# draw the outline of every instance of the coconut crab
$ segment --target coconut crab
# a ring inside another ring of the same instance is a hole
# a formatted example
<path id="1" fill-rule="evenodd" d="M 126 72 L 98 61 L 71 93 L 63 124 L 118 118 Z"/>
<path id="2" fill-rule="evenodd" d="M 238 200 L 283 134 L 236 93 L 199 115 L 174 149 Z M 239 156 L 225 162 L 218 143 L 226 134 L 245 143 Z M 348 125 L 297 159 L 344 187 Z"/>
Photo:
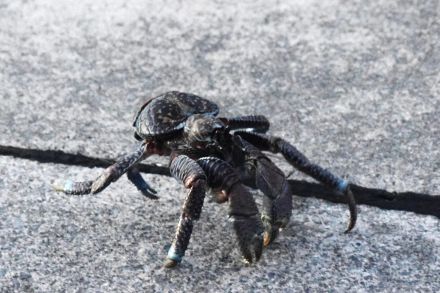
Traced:
<path id="1" fill-rule="evenodd" d="M 355 227 L 357 214 L 355 201 L 348 182 L 334 175 L 327 170 L 311 162 L 293 146 L 282 138 L 268 135 L 269 121 L 263 116 L 254 115 L 231 118 L 217 117 L 219 110 L 215 103 L 192 94 L 171 91 L 148 100 L 139 110 L 134 118 L 135 138 L 139 141 L 133 152 L 120 158 L 93 181 L 75 182 L 69 180 L 62 186 L 55 186 L 56 190 L 69 194 L 81 194 L 98 193 L 126 173 L 129 180 L 148 198 L 157 198 L 156 193 L 142 177 L 136 167 L 139 162 L 154 154 L 170 157 L 170 173 L 189 190 L 183 206 L 176 232 L 165 262 L 165 267 L 173 267 L 181 262 L 189 243 L 194 223 L 200 217 L 207 187 L 211 188 L 218 203 L 229 202 L 229 215 L 233 222 L 233 227 L 236 233 L 240 250 L 245 260 L 250 263 L 259 260 L 264 246 L 268 246 L 277 236 L 280 230 L 286 226 L 292 213 L 292 196 L 286 176 L 262 151 L 281 153 L 286 160 L 296 168 L 339 193 L 345 195 L 349 206 L 350 218 L 346 233 Z M 261 216 L 252 195 L 245 185 L 246 182 L 261 190 L 264 196 Z"/>

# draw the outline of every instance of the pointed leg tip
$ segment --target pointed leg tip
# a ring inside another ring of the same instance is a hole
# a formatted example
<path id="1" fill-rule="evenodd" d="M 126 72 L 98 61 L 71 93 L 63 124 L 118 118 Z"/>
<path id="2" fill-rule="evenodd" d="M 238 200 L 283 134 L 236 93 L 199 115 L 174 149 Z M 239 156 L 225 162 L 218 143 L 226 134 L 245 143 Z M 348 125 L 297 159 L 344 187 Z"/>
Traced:
<path id="1" fill-rule="evenodd" d="M 354 228 L 356 224 L 356 220 L 351 220 L 347 228 L 344 233 L 346 233 L 346 234 L 351 232 Z"/>
<path id="2" fill-rule="evenodd" d="M 262 255 L 264 245 L 264 241 L 262 236 L 257 236 L 259 237 L 256 237 L 254 245 L 255 256 L 255 260 L 256 262 L 259 261 Z"/>
<path id="3" fill-rule="evenodd" d="M 242 259 L 243 263 L 248 266 L 252 264 L 252 257 L 247 257 L 243 256 Z"/>
<path id="4" fill-rule="evenodd" d="M 278 236 L 278 235 L 281 230 L 282 229 L 278 227 L 280 226 L 272 226 L 264 232 L 263 237 L 263 245 L 264 247 L 268 247 Z"/>
<path id="5" fill-rule="evenodd" d="M 149 191 L 145 191 L 141 190 L 141 193 L 146 197 L 149 199 L 153 200 L 157 200 L 160 198 L 156 195 L 157 193 L 158 192 L 154 192 L 154 193 Z"/>
<path id="6" fill-rule="evenodd" d="M 180 263 L 172 259 L 167 258 L 164 263 L 164 267 L 167 268 L 173 268 L 175 267 Z"/>
<path id="7" fill-rule="evenodd" d="M 353 217 L 350 217 L 350 220 L 346 230 L 345 229 L 344 233 L 346 233 L 346 234 L 351 232 L 355 227 L 356 226 L 357 216 Z"/>
<path id="8" fill-rule="evenodd" d="M 264 231 L 263 242 L 264 247 L 268 247 L 271 242 L 271 240 L 270 233 L 266 231 L 265 233 Z"/>
<path id="9" fill-rule="evenodd" d="M 351 232 L 354 227 L 348 227 L 344 232 L 344 234 L 347 234 Z"/>
<path id="10" fill-rule="evenodd" d="M 72 189 L 73 185 L 73 181 L 69 180 L 66 180 L 63 184 L 58 181 L 53 182 L 51 185 L 54 191 L 59 192 L 67 193 Z"/>
<path id="11" fill-rule="evenodd" d="M 348 233 L 355 227 L 357 219 L 357 207 L 354 195 L 351 190 L 348 184 L 348 186 L 346 189 L 346 193 L 348 204 L 350 215 L 349 225 L 348 226 L 345 232 L 346 233 Z"/>
<path id="12" fill-rule="evenodd" d="M 52 184 L 51 185 L 52 189 L 57 192 L 64 192 L 64 188 L 63 186 L 59 184 L 54 183 Z"/>
<path id="13" fill-rule="evenodd" d="M 239 246 L 241 246 L 242 260 L 246 265 L 250 265 L 259 261 L 262 255 L 264 244 L 263 234 L 259 234 L 252 237 L 254 238 L 248 241 L 250 242 L 243 243 Z"/>

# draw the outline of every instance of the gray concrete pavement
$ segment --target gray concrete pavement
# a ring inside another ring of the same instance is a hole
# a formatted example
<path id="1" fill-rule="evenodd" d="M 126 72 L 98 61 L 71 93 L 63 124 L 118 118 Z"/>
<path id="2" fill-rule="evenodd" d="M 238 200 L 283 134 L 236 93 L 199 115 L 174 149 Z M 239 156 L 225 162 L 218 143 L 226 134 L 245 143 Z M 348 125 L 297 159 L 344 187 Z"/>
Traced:
<path id="1" fill-rule="evenodd" d="M 49 164 L 43 164 L 10 158 L 2 158 L 0 163 L 9 167 L 1 171 L 1 221 L 0 232 L 1 258 L 0 285 L 4 291 L 66 292 L 137 292 L 141 291 L 212 292 L 274 291 L 279 292 L 304 291 L 390 291 L 437 290 L 440 275 L 439 254 L 438 218 L 388 211 L 362 206 L 358 225 L 354 233 L 344 234 L 347 214 L 346 207 L 318 200 L 295 197 L 294 212 L 290 224 L 270 249 L 265 250 L 261 261 L 256 265 L 248 267 L 242 262 L 227 214 L 226 206 L 207 201 L 201 218 L 195 227 L 190 247 L 180 267 L 174 270 L 164 270 L 162 265 L 177 222 L 184 191 L 171 177 L 146 176 L 161 195 L 158 201 L 146 200 L 124 177 L 100 195 L 76 197 L 62 195 L 52 192 L 48 183 L 57 179 L 60 175 L 82 179 L 97 175 L 100 170 Z"/>
<path id="2" fill-rule="evenodd" d="M 440 151 L 438 147 L 440 131 L 440 37 L 438 1 L 289 1 L 193 2 L 167 1 L 111 1 L 93 2 L 47 1 L 0 2 L 0 144 L 62 151 L 112 158 L 126 151 L 132 143 L 131 119 L 138 106 L 148 97 L 173 89 L 195 93 L 217 102 L 225 115 L 260 113 L 271 117 L 273 134 L 285 137 L 316 162 L 364 186 L 399 191 L 412 191 L 434 195 L 440 194 Z M 258 265 L 246 267 L 240 262 L 233 235 L 226 219 L 226 207 L 208 202 L 182 266 L 175 271 L 163 271 L 161 264 L 174 231 L 184 191 L 173 179 L 147 176 L 162 196 L 158 202 L 147 201 L 123 179 L 98 196 L 73 198 L 50 191 L 49 184 L 58 178 L 92 178 L 101 170 L 39 163 L 1 156 L 0 197 L 0 284 L 3 291 L 88 291 L 93 292 L 154 290 L 185 291 L 316 291 L 329 289 L 363 291 L 438 291 L 440 227 L 437 218 L 361 206 L 358 226 L 352 234 L 342 235 L 347 215 L 346 207 L 312 199 L 295 198 L 295 209 L 291 224 Z M 291 168 L 275 158 L 287 172 Z M 307 178 L 296 172 L 295 178 Z"/>

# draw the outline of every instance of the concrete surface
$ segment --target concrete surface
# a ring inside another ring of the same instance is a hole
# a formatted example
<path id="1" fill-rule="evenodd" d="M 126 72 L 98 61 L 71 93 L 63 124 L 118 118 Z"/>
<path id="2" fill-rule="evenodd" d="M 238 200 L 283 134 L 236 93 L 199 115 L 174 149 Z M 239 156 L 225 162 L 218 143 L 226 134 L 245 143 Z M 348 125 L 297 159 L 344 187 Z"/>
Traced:
<path id="1" fill-rule="evenodd" d="M 192 1 L 188 3 L 180 1 L 29 1 L 0 2 L 0 144 L 43 149 L 52 149 L 103 157 L 112 158 L 126 151 L 132 142 L 131 119 L 138 105 L 148 97 L 173 89 L 195 93 L 217 102 L 225 115 L 260 113 L 271 117 L 273 133 L 285 137 L 315 161 L 359 184 L 391 191 L 413 191 L 435 195 L 440 193 L 440 151 L 438 147 L 440 131 L 440 34 L 438 1 L 273 1 Z M 346 207 L 312 199 L 295 198 L 295 211 L 290 225 L 257 266 L 246 267 L 242 264 L 227 220 L 225 206 L 207 203 L 201 220 L 196 227 L 187 255 L 179 269 L 169 272 L 160 268 L 176 224 L 184 190 L 173 179 L 146 176 L 161 194 L 158 202 L 147 201 L 123 179 L 96 197 L 68 197 L 50 191 L 50 182 L 60 178 L 93 178 L 101 170 L 40 163 L 7 157 L 0 157 L 0 284 L 2 291 L 69 292 L 210 291 L 268 291 L 279 292 L 304 291 L 438 291 L 440 228 L 438 218 L 361 206 L 357 229 L 349 235 L 342 234 L 347 216 Z M 290 167 L 276 159 L 287 172 Z M 295 178 L 306 178 L 296 172 Z"/>

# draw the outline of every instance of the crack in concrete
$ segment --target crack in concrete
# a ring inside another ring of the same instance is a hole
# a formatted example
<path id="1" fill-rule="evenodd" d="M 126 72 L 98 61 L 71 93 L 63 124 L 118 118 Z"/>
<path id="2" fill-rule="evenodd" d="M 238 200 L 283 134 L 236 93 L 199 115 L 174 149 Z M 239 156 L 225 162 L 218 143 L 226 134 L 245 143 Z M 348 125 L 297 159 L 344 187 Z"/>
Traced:
<path id="1" fill-rule="evenodd" d="M 352 184 L 352 190 L 355 196 L 357 203 L 381 208 L 389 210 L 396 210 L 413 212 L 418 214 L 431 215 L 440 218 L 440 195 L 431 195 L 422 193 L 410 192 L 392 192 L 382 189 L 370 188 Z M 50 163 L 81 166 L 92 168 L 95 167 L 107 167 L 116 162 L 112 159 L 97 158 L 80 154 L 73 154 L 58 150 L 44 150 L 0 145 L 0 155 L 5 156 L 9 156 L 36 161 L 43 163 Z M 293 194 L 302 197 L 314 197 L 336 203 L 346 203 L 345 197 L 336 195 L 333 191 L 318 183 L 314 183 L 302 180 L 297 180 L 289 179 L 289 183 L 291 186 Z M 170 176 L 169 169 L 166 167 L 154 164 L 140 164 L 136 167 L 142 172 L 160 175 Z"/>
<path id="2" fill-rule="evenodd" d="M 90 168 L 99 167 L 105 168 L 116 162 L 114 159 L 109 159 L 93 157 L 80 154 L 75 154 L 69 153 L 59 150 L 44 150 L 0 145 L 0 155 L 32 160 L 42 163 L 50 163 L 81 166 Z M 166 167 L 154 164 L 140 164 L 136 166 L 141 172 L 170 176 L 168 168 Z"/>

